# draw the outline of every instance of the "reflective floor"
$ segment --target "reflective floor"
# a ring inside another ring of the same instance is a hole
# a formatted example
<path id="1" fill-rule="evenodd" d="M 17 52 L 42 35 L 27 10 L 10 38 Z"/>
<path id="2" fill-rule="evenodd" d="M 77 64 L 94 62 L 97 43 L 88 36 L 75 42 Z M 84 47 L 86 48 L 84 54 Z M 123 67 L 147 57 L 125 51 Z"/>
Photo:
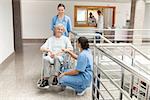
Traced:
<path id="1" fill-rule="evenodd" d="M 68 88 L 64 91 L 62 92 L 59 87 L 51 87 L 50 89 L 46 90 L 41 90 L 37 88 L 36 83 L 40 76 L 41 64 L 41 53 L 39 50 L 41 44 L 25 44 L 23 47 L 23 52 L 21 53 L 17 53 L 8 58 L 4 63 L 0 65 L 0 100 L 53 100 L 86 100 L 91 100 L 92 98 L 91 93 L 91 89 L 88 90 L 84 96 L 76 96 L 74 91 L 72 89 Z"/>
<path id="2" fill-rule="evenodd" d="M 92 100 L 91 91 L 91 89 L 88 90 L 84 96 L 76 96 L 75 92 L 72 89 L 68 88 L 64 91 L 62 92 L 60 89 L 60 87 L 51 87 L 50 89 L 46 90 L 41 90 L 37 88 L 36 83 L 40 76 L 41 64 L 41 53 L 39 50 L 39 49 L 42 44 L 35 44 L 25 43 L 23 47 L 23 51 L 20 53 L 16 53 L 14 54 L 10 57 L 2 64 L 0 66 L 0 100 L 53 100 L 86 100 Z M 138 48 L 148 55 L 150 55 L 150 48 L 149 44 L 148 44 L 138 47 Z"/>

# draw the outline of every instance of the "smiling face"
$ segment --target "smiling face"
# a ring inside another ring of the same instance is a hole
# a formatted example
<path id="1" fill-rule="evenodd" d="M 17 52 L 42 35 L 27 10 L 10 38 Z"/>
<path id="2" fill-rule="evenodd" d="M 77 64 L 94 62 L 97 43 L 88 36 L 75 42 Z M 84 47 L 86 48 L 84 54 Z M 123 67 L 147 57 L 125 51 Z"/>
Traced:
<path id="1" fill-rule="evenodd" d="M 64 27 L 62 26 L 58 26 L 57 28 L 56 26 L 54 32 L 56 37 L 60 37 L 63 33 L 64 31 Z"/>
<path id="2" fill-rule="evenodd" d="M 81 45 L 77 39 L 76 47 L 80 49 L 81 47 Z"/>
<path id="3" fill-rule="evenodd" d="M 58 12 L 58 15 L 63 15 L 65 11 L 65 8 L 62 6 L 61 6 L 57 8 Z"/>

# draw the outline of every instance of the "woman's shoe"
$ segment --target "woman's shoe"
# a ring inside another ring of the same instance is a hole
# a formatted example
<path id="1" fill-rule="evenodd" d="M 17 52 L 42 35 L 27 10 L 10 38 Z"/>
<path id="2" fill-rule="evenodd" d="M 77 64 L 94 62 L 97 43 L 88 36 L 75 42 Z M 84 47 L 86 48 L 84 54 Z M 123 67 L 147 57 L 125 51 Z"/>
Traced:
<path id="1" fill-rule="evenodd" d="M 43 79 L 41 80 L 40 78 L 37 82 L 37 87 L 41 86 L 39 85 L 45 80 Z"/>
<path id="2" fill-rule="evenodd" d="M 52 83 L 52 85 L 57 85 L 58 83 L 58 81 L 57 76 L 54 76 Z"/>
<path id="3" fill-rule="evenodd" d="M 39 87 L 39 88 L 44 89 L 48 89 L 50 87 L 49 84 L 48 80 L 43 80 Z"/>

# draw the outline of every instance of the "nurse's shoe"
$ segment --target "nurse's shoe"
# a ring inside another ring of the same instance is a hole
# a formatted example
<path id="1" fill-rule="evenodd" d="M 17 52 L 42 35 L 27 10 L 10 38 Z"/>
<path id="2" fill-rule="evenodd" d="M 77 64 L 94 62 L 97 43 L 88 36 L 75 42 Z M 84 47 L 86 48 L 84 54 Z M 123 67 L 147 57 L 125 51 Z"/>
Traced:
<path id="1" fill-rule="evenodd" d="M 50 87 L 49 84 L 48 80 L 46 80 L 42 81 L 42 82 L 39 87 L 39 88 L 44 89 L 48 89 Z"/>
<path id="2" fill-rule="evenodd" d="M 85 94 L 86 90 L 86 89 L 80 92 L 76 92 L 77 95 L 79 96 L 83 96 Z"/>
<path id="3" fill-rule="evenodd" d="M 67 86 L 61 86 L 61 91 L 65 91 L 66 87 Z"/>

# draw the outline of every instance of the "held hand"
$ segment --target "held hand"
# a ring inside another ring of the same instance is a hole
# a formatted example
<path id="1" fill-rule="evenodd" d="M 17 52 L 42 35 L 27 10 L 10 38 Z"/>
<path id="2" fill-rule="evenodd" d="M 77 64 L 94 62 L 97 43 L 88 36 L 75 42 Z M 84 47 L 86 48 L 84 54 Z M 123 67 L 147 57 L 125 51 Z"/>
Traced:
<path id="1" fill-rule="evenodd" d="M 56 55 L 52 54 L 50 56 L 51 58 L 55 58 L 53 57 Z"/>
<path id="2" fill-rule="evenodd" d="M 68 52 L 70 50 L 63 48 L 62 51 L 64 52 Z"/>
<path id="3" fill-rule="evenodd" d="M 55 54 L 51 52 L 48 52 L 48 55 L 52 58 L 54 58 Z"/>
<path id="4" fill-rule="evenodd" d="M 60 79 L 62 77 L 66 74 L 63 73 L 62 72 L 59 76 Z"/>
<path id="5" fill-rule="evenodd" d="M 57 56 L 62 56 L 63 54 L 63 52 L 59 52 L 58 51 Z"/>

